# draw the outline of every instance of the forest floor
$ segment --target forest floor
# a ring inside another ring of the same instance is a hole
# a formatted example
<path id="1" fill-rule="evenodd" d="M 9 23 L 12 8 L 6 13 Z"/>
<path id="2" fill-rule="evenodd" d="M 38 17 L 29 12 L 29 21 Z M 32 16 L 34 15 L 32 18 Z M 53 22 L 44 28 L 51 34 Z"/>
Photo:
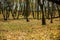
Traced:
<path id="1" fill-rule="evenodd" d="M 47 19 L 46 21 L 46 25 L 42 26 L 41 24 L 41 20 L 34 19 L 30 19 L 30 22 L 26 22 L 26 20 L 25 19 L 13 20 L 4 21 L 0 19 L 0 40 L 60 40 L 60 23 L 59 18 L 55 18 L 57 19 L 53 19 L 53 23 L 50 23 L 50 20 Z"/>

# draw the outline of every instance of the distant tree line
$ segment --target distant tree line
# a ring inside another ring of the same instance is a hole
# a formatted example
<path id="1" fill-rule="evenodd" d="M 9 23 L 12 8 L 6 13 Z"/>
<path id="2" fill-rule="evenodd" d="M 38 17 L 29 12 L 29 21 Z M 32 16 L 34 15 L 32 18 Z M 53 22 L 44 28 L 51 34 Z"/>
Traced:
<path id="1" fill-rule="evenodd" d="M 29 22 L 29 18 L 28 18 L 31 13 L 32 13 L 32 15 L 35 20 L 35 18 L 39 19 L 37 20 L 42 19 L 42 25 L 46 25 L 46 19 L 51 19 L 51 23 L 53 23 L 53 19 L 56 18 L 60 18 L 60 7 L 59 3 L 55 2 L 57 1 L 45 0 L 25 0 L 23 1 L 21 0 L 17 2 L 15 1 L 12 2 L 8 0 L 3 0 L 5 1 L 1 1 L 0 4 L 0 15 L 2 13 L 4 19 L 6 22 L 9 18 L 11 12 L 13 19 L 19 19 L 19 15 L 25 16 L 23 17 L 25 18 L 27 22 Z M 55 12 L 58 11 L 58 13 Z M 58 16 L 56 16 L 57 13 Z"/>

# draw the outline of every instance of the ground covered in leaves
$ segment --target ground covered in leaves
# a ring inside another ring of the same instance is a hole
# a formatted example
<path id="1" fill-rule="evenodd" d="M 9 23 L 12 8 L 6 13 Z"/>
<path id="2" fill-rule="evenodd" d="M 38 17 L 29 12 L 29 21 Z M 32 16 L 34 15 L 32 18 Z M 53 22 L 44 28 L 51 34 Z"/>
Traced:
<path id="1" fill-rule="evenodd" d="M 0 20 L 0 40 L 60 40 L 60 23 L 59 18 L 55 19 L 54 18 L 53 23 L 50 23 L 50 20 L 46 20 L 46 25 L 42 26 L 41 24 L 41 20 L 31 19 L 30 18 L 30 22 L 26 22 L 26 20 L 24 19 L 14 20 L 10 20 L 6 21 Z"/>

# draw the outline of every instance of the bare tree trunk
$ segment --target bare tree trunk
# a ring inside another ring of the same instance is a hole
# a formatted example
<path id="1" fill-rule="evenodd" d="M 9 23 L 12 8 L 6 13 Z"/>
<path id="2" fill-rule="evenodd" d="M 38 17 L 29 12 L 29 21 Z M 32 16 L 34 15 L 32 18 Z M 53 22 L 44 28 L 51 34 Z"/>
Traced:
<path id="1" fill-rule="evenodd" d="M 33 18 L 35 18 L 34 14 L 33 5 L 32 6 L 32 12 Z"/>
<path id="2" fill-rule="evenodd" d="M 39 19 L 39 5 L 37 8 L 37 19 Z"/>
<path id="3" fill-rule="evenodd" d="M 43 5 L 41 5 L 42 15 L 42 25 L 46 25 L 45 17 L 44 16 Z"/>
<path id="4" fill-rule="evenodd" d="M 44 0 L 43 1 L 43 3 L 41 3 L 41 0 L 38 0 L 38 5 L 39 3 L 42 13 L 42 25 L 46 25 L 46 20 L 45 19 L 43 7 L 44 3 Z"/>
<path id="5" fill-rule="evenodd" d="M 42 15 L 42 25 L 46 25 L 46 23 L 44 13 L 43 9 L 44 1 L 45 0 L 43 0 L 43 4 L 41 5 Z"/>
<path id="6" fill-rule="evenodd" d="M 29 17 L 29 9 L 28 11 L 29 7 L 29 0 L 26 0 L 26 10 L 25 11 L 26 21 L 29 22 L 28 15 Z"/>
<path id="7" fill-rule="evenodd" d="M 54 3 L 52 3 L 51 14 L 51 23 L 53 23 L 53 12 L 54 8 L 53 10 Z"/>

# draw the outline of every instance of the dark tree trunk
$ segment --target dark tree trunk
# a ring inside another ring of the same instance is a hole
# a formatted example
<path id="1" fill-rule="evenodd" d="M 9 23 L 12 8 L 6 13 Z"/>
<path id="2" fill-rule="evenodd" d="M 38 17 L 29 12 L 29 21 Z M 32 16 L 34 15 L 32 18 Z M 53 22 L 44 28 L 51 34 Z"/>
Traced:
<path id="1" fill-rule="evenodd" d="M 51 23 L 53 23 L 53 20 L 52 16 L 53 16 L 51 12 Z"/>
<path id="2" fill-rule="evenodd" d="M 33 10 L 32 12 L 33 18 L 35 18 Z"/>
<path id="3" fill-rule="evenodd" d="M 54 11 L 53 13 L 54 8 L 53 10 L 54 3 L 52 3 L 51 14 L 51 23 L 53 23 L 53 15 Z"/>
<path id="4" fill-rule="evenodd" d="M 42 15 L 42 25 L 46 25 L 45 17 L 44 16 L 43 5 L 41 5 Z"/>
<path id="5" fill-rule="evenodd" d="M 44 0 L 43 1 L 43 3 L 41 3 L 41 0 L 38 0 L 38 4 L 40 5 L 42 13 L 42 25 L 46 25 L 46 20 L 45 19 L 43 7 L 44 3 Z"/>
<path id="6" fill-rule="evenodd" d="M 46 25 L 46 20 L 45 19 L 43 7 L 44 3 L 44 0 L 43 0 L 43 4 L 41 5 L 42 15 L 42 25 Z"/>
<path id="7" fill-rule="evenodd" d="M 39 5 L 37 8 L 37 19 L 39 19 Z"/>
<path id="8" fill-rule="evenodd" d="M 18 10 L 17 19 L 19 19 L 19 16 L 21 12 L 19 11 Z"/>
<path id="9" fill-rule="evenodd" d="M 32 14 L 33 18 L 35 18 L 34 14 L 33 5 L 32 7 Z"/>
<path id="10" fill-rule="evenodd" d="M 29 7 L 29 0 L 26 0 L 26 10 L 25 11 L 26 21 L 29 22 L 28 15 L 29 17 L 29 9 L 28 11 Z"/>

